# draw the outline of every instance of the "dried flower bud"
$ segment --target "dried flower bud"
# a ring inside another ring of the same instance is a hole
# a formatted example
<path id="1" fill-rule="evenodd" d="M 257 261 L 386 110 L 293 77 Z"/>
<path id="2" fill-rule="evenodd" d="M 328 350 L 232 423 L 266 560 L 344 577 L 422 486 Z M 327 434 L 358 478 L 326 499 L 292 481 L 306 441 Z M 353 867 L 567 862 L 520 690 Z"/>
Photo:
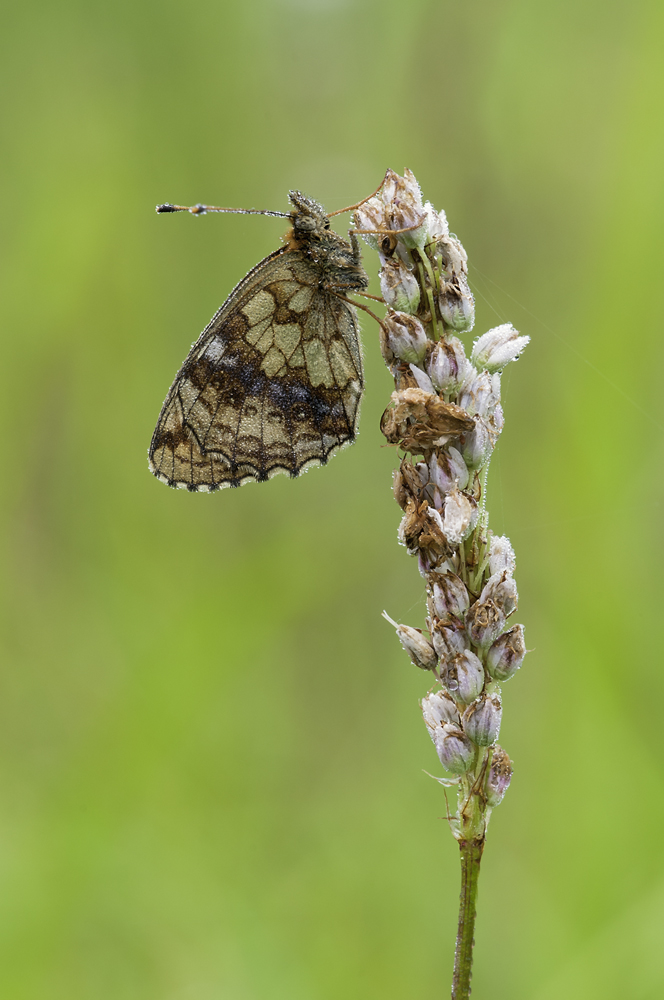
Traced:
<path id="1" fill-rule="evenodd" d="M 499 734 L 502 715 L 502 708 L 501 701 L 498 695 L 483 694 L 470 704 L 464 713 L 462 719 L 462 725 L 465 733 L 477 746 L 489 746 L 495 742 Z"/>
<path id="2" fill-rule="evenodd" d="M 505 615 L 493 600 L 478 601 L 468 611 L 465 618 L 467 630 L 473 644 L 484 650 L 501 634 L 505 624 Z"/>
<path id="3" fill-rule="evenodd" d="M 444 663 L 440 671 L 441 681 L 455 700 L 468 704 L 476 699 L 481 692 L 484 685 L 484 672 L 482 664 L 478 657 L 470 650 L 466 650 L 450 661 Z"/>
<path id="4" fill-rule="evenodd" d="M 447 620 L 452 617 L 462 619 L 470 604 L 470 598 L 466 587 L 462 580 L 455 574 L 446 574 L 442 575 L 436 575 L 432 592 L 432 602 L 435 613 L 441 620 Z"/>
<path id="5" fill-rule="evenodd" d="M 466 358 L 463 345 L 457 337 L 452 337 L 436 344 L 428 359 L 427 371 L 435 388 L 441 392 L 457 392 L 461 386 L 475 377 L 476 373 L 474 368 Z"/>
<path id="6" fill-rule="evenodd" d="M 467 636 L 464 630 L 457 627 L 448 627 L 440 623 L 437 623 L 432 633 L 432 640 L 435 650 L 441 661 L 450 661 L 467 651 L 469 645 Z"/>
<path id="7" fill-rule="evenodd" d="M 435 741 L 435 732 L 437 728 L 447 723 L 453 724 L 460 728 L 460 717 L 454 701 L 446 692 L 436 691 L 428 694 L 422 701 L 423 716 L 431 737 Z"/>
<path id="8" fill-rule="evenodd" d="M 380 196 L 374 196 L 357 209 L 352 216 L 355 227 L 362 232 L 362 238 L 372 249 L 380 251 L 381 241 L 381 233 L 390 227 L 385 205 Z M 380 261 L 384 262 L 383 254 Z"/>
<path id="9" fill-rule="evenodd" d="M 431 573 L 436 572 L 442 573 L 453 572 L 453 567 L 446 557 L 429 549 L 420 549 L 418 553 L 418 569 L 420 573 L 427 581 Z"/>
<path id="10" fill-rule="evenodd" d="M 419 467 L 416 467 L 404 457 L 401 463 L 399 469 L 394 472 L 394 492 L 395 498 L 401 507 L 405 510 L 410 500 L 422 501 L 422 488 L 427 482 L 421 478 Z"/>
<path id="11" fill-rule="evenodd" d="M 494 445 L 493 437 L 484 419 L 480 417 L 476 417 L 474 430 L 463 435 L 462 444 L 462 453 L 465 464 L 471 470 L 478 470 L 490 459 Z"/>
<path id="12" fill-rule="evenodd" d="M 490 330 L 475 341 L 472 354 L 472 359 L 476 367 L 491 372 L 501 369 L 508 363 L 518 358 L 531 338 L 527 336 L 520 336 L 511 323 L 506 323 Z"/>
<path id="13" fill-rule="evenodd" d="M 409 500 L 406 505 L 405 512 L 398 530 L 399 541 L 405 545 L 410 555 L 417 555 L 419 550 L 429 550 L 437 556 L 444 555 L 448 549 L 446 536 L 443 529 L 443 523 L 440 513 L 425 501 L 418 504 L 416 500 Z"/>
<path id="14" fill-rule="evenodd" d="M 445 498 L 443 513 L 443 529 L 448 542 L 452 545 L 458 545 L 468 537 L 475 526 L 478 515 L 477 503 L 473 498 L 453 487 Z"/>
<path id="15" fill-rule="evenodd" d="M 411 314 L 416 313 L 420 299 L 420 287 L 415 277 L 399 258 L 393 257 L 384 261 L 380 274 L 381 291 L 387 305 L 393 309 Z"/>
<path id="16" fill-rule="evenodd" d="M 434 743 L 441 763 L 448 771 L 457 774 L 464 774 L 472 765 L 475 754 L 475 749 L 473 745 L 460 728 L 449 723 L 436 730 Z"/>
<path id="17" fill-rule="evenodd" d="M 438 445 L 445 445 L 449 438 L 470 430 L 474 427 L 474 420 L 459 407 L 419 388 L 412 387 L 393 392 L 391 398 L 392 405 L 385 410 L 381 419 L 381 430 L 390 444 L 401 444 L 404 450 L 416 454 L 421 454 Z"/>
<path id="18" fill-rule="evenodd" d="M 517 608 L 518 595 L 515 581 L 506 568 L 500 572 L 492 575 L 487 582 L 480 595 L 480 602 L 491 600 L 497 605 L 507 618 Z"/>
<path id="19" fill-rule="evenodd" d="M 461 454 L 456 448 L 449 446 L 443 451 L 433 452 L 429 464 L 429 483 L 440 490 L 441 494 L 447 493 L 456 486 L 459 490 L 463 490 L 467 486 L 469 478 L 469 472 Z"/>
<path id="20" fill-rule="evenodd" d="M 524 626 L 516 625 L 498 637 L 488 650 L 486 656 L 486 667 L 492 678 L 501 681 L 505 681 L 512 677 L 520 667 L 526 654 L 524 635 Z"/>
<path id="21" fill-rule="evenodd" d="M 398 312 L 390 310 L 383 321 L 386 329 L 386 341 L 388 347 L 396 357 L 403 361 L 418 364 L 424 357 L 428 341 L 423 325 L 416 317 L 404 312 Z"/>
<path id="22" fill-rule="evenodd" d="M 514 551 L 508 536 L 496 536 L 492 534 L 490 539 L 489 556 L 489 563 L 490 573 L 493 575 L 500 572 L 505 569 L 511 574 L 515 573 L 516 564 Z"/>
<path id="23" fill-rule="evenodd" d="M 494 807 L 500 804 L 510 783 L 513 771 L 509 755 L 497 744 L 492 752 L 492 756 L 485 783 L 485 793 L 488 806 Z"/>
<path id="24" fill-rule="evenodd" d="M 437 657 L 432 646 L 423 636 L 421 630 L 396 623 L 383 611 L 383 617 L 394 626 L 398 637 L 403 647 L 409 655 L 413 663 L 421 669 L 430 670 L 435 668 L 437 661 Z"/>

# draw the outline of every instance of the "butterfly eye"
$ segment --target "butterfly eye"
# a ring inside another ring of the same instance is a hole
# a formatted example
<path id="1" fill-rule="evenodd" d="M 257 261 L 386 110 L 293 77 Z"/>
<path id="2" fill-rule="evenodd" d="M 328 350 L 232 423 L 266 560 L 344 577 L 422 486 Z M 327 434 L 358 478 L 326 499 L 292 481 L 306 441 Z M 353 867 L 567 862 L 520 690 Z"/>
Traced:
<path id="1" fill-rule="evenodd" d="M 329 220 L 326 220 L 324 227 L 325 230 L 329 230 L 330 228 L 330 224 Z"/>

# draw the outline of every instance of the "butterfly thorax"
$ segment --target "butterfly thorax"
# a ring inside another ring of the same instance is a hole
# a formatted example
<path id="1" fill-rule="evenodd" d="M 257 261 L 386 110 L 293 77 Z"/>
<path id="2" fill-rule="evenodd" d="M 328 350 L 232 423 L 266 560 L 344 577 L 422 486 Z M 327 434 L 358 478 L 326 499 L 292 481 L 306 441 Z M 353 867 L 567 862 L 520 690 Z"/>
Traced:
<path id="1" fill-rule="evenodd" d="M 320 286 L 332 291 L 346 292 L 367 289 L 370 280 L 361 265 L 361 254 L 357 239 L 352 232 L 350 244 L 331 229 L 329 219 L 323 207 L 319 203 L 297 191 L 290 191 L 289 196 L 295 208 L 290 214 L 292 228 L 283 236 L 288 249 L 302 254 L 320 273 Z"/>

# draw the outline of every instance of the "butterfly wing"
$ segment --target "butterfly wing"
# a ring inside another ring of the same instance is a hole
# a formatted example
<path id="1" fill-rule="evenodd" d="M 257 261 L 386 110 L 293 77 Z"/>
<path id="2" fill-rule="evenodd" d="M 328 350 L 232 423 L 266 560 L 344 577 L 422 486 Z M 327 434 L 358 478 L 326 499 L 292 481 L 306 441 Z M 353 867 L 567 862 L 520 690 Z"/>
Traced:
<path id="1" fill-rule="evenodd" d="M 204 492 L 270 478 L 280 472 L 295 476 L 312 465 L 325 464 L 332 453 L 354 441 L 363 382 L 357 318 L 352 307 L 321 286 L 320 273 L 299 251 L 282 248 L 262 261 L 238 285 L 195 343 L 178 373 L 162 409 L 149 450 L 150 471 L 170 486 Z"/>

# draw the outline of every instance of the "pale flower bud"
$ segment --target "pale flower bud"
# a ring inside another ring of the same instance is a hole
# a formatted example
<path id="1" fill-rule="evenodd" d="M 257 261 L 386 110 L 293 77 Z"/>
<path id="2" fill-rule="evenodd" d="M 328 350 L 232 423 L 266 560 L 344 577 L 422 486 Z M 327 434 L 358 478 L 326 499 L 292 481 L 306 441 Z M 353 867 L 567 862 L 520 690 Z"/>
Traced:
<path id="1" fill-rule="evenodd" d="M 419 479 L 421 483 L 422 487 L 426 487 L 429 482 L 429 468 L 426 462 L 418 462 L 415 467 L 417 471 Z"/>
<path id="2" fill-rule="evenodd" d="M 524 634 L 524 626 L 516 625 L 498 637 L 488 650 L 486 654 L 486 668 L 493 679 L 500 681 L 505 681 L 511 678 L 521 666 L 526 653 Z"/>
<path id="3" fill-rule="evenodd" d="M 447 693 L 440 691 L 429 693 L 422 701 L 423 716 L 431 737 L 435 741 L 435 732 L 437 728 L 447 723 L 451 723 L 459 727 L 460 723 L 459 713 L 453 700 Z"/>
<path id="4" fill-rule="evenodd" d="M 403 177 L 389 168 L 386 173 L 386 177 L 379 196 L 387 206 L 391 206 L 396 202 L 409 208 L 422 210 L 423 206 L 420 186 L 414 174 L 410 169 L 406 168 Z"/>
<path id="5" fill-rule="evenodd" d="M 508 536 L 499 536 L 491 535 L 489 551 L 489 566 L 491 575 L 507 570 L 510 575 L 515 572 L 516 564 L 514 551 Z"/>
<path id="6" fill-rule="evenodd" d="M 382 616 L 394 626 L 399 640 L 414 664 L 421 669 L 430 670 L 436 667 L 437 657 L 431 644 L 425 639 L 420 630 L 394 622 L 384 611 Z"/>
<path id="7" fill-rule="evenodd" d="M 445 498 L 443 513 L 443 531 L 449 543 L 453 545 L 458 545 L 468 537 L 475 526 L 478 515 L 477 503 L 473 498 L 453 487 Z"/>
<path id="8" fill-rule="evenodd" d="M 373 250 L 380 250 L 382 237 L 380 233 L 389 227 L 389 219 L 384 202 L 380 196 L 374 196 L 358 208 L 353 215 L 353 221 L 357 230 L 373 230 L 378 232 L 361 233 L 363 239 Z"/>
<path id="9" fill-rule="evenodd" d="M 413 364 L 410 364 L 409 367 L 417 383 L 419 388 L 426 392 L 435 394 L 435 390 L 428 375 L 424 371 Z"/>
<path id="10" fill-rule="evenodd" d="M 511 323 L 506 323 L 490 330 L 475 341 L 472 354 L 472 360 L 476 367 L 492 372 L 502 369 L 506 364 L 518 358 L 530 340 L 530 336 L 520 336 Z"/>
<path id="11" fill-rule="evenodd" d="M 501 404 L 498 402 L 490 418 L 489 425 L 495 445 L 495 443 L 503 429 L 505 423 L 503 410 Z"/>
<path id="12" fill-rule="evenodd" d="M 439 623 L 435 627 L 432 634 L 432 640 L 435 650 L 441 661 L 450 661 L 459 655 L 465 653 L 468 648 L 468 637 L 463 629 L 446 627 Z"/>
<path id="13" fill-rule="evenodd" d="M 396 357 L 405 362 L 419 364 L 424 358 L 428 341 L 423 325 L 416 317 L 405 312 L 389 311 L 384 320 L 384 325 L 386 329 L 386 341 L 388 347 Z"/>
<path id="14" fill-rule="evenodd" d="M 449 281 L 459 277 L 465 277 L 468 271 L 467 264 L 468 259 L 466 251 L 460 241 L 454 237 L 450 236 L 443 236 L 436 242 L 436 249 L 440 256 L 445 278 Z"/>
<path id="15" fill-rule="evenodd" d="M 484 685 L 484 672 L 482 664 L 478 657 L 470 650 L 465 651 L 443 665 L 440 674 L 441 681 L 455 700 L 468 704 L 478 697 Z"/>
<path id="16" fill-rule="evenodd" d="M 485 784 L 485 793 L 488 806 L 494 807 L 500 804 L 510 783 L 512 774 L 512 766 L 509 756 L 500 746 L 496 745 L 492 752 L 492 757 Z"/>
<path id="17" fill-rule="evenodd" d="M 357 229 L 408 230 L 397 234 L 398 242 L 407 247 L 423 247 L 428 241 L 428 214 L 423 207 L 420 188 L 412 172 L 406 168 L 403 178 L 391 170 L 387 171 L 386 178 L 380 193 L 358 208 L 353 216 Z M 381 238 L 369 238 L 365 237 L 366 241 L 377 248 Z"/>
<path id="18" fill-rule="evenodd" d="M 403 178 L 398 175 L 394 174 L 395 183 L 393 196 L 391 187 L 387 192 L 387 184 L 383 190 L 383 199 L 389 202 L 388 207 L 391 211 L 392 222 L 391 229 L 406 229 L 407 231 L 400 233 L 398 238 L 405 246 L 410 248 L 417 247 L 422 248 L 429 240 L 427 214 L 423 207 L 420 187 L 412 171 L 406 167 Z"/>
<path id="19" fill-rule="evenodd" d="M 464 774 L 472 765 L 475 754 L 475 749 L 473 745 L 460 728 L 449 723 L 436 730 L 434 743 L 441 763 L 448 771 L 457 774 Z"/>
<path id="20" fill-rule="evenodd" d="M 420 299 L 420 287 L 415 277 L 399 258 L 392 257 L 385 260 L 380 275 L 381 291 L 387 305 L 393 309 L 413 314 L 417 311 Z"/>
<path id="21" fill-rule="evenodd" d="M 466 357 L 463 345 L 459 339 L 454 336 L 446 340 L 438 342 L 428 358 L 427 371 L 435 388 L 440 392 L 457 392 L 460 387 L 473 378 L 477 373 Z"/>
<path id="22" fill-rule="evenodd" d="M 443 236 L 436 242 L 436 249 L 440 256 L 443 271 L 440 284 L 439 307 L 441 315 L 446 325 L 459 333 L 472 329 L 474 322 L 474 301 L 468 285 L 467 276 L 467 254 L 459 241 L 451 236 Z"/>
<path id="23" fill-rule="evenodd" d="M 469 472 L 461 454 L 456 448 L 450 446 L 446 449 L 438 452 L 433 452 L 429 464 L 429 482 L 438 488 L 442 494 L 448 493 L 455 486 L 462 491 L 467 486 L 469 478 Z"/>
<path id="24" fill-rule="evenodd" d="M 479 602 L 484 602 L 491 600 L 499 607 L 506 617 L 513 613 L 517 606 L 518 600 L 518 595 L 515 581 L 507 569 L 492 575 L 480 594 Z"/>
<path id="25" fill-rule="evenodd" d="M 474 327 L 475 311 L 474 300 L 466 279 L 461 277 L 452 282 L 442 282 L 441 287 L 441 292 L 438 299 L 438 303 L 441 316 L 446 326 L 457 332 L 468 332 Z"/>
<path id="26" fill-rule="evenodd" d="M 495 395 L 495 387 L 491 376 L 485 372 L 481 372 L 470 382 L 465 384 L 460 393 L 457 402 L 468 414 L 486 417 L 493 412 L 500 398 Z M 500 390 L 500 383 L 498 383 L 498 394 Z"/>
<path id="27" fill-rule="evenodd" d="M 462 444 L 462 453 L 466 466 L 471 470 L 478 470 L 490 459 L 494 445 L 493 437 L 484 419 L 480 417 L 476 417 L 474 430 L 463 435 Z"/>
<path id="28" fill-rule="evenodd" d="M 466 586 L 456 574 L 444 574 L 436 577 L 432 592 L 432 602 L 435 613 L 441 620 L 446 620 L 452 617 L 462 619 L 469 607 L 470 599 Z"/>
<path id="29" fill-rule="evenodd" d="M 437 212 L 429 201 L 425 203 L 424 208 L 427 219 L 429 241 L 436 241 L 442 237 L 449 237 L 449 228 L 445 212 L 443 210 Z"/>
<path id="30" fill-rule="evenodd" d="M 484 694 L 477 698 L 466 710 L 462 718 L 462 723 L 465 734 L 478 746 L 489 746 L 495 742 L 499 734 L 502 715 L 502 707 L 500 698 L 496 695 Z"/>

